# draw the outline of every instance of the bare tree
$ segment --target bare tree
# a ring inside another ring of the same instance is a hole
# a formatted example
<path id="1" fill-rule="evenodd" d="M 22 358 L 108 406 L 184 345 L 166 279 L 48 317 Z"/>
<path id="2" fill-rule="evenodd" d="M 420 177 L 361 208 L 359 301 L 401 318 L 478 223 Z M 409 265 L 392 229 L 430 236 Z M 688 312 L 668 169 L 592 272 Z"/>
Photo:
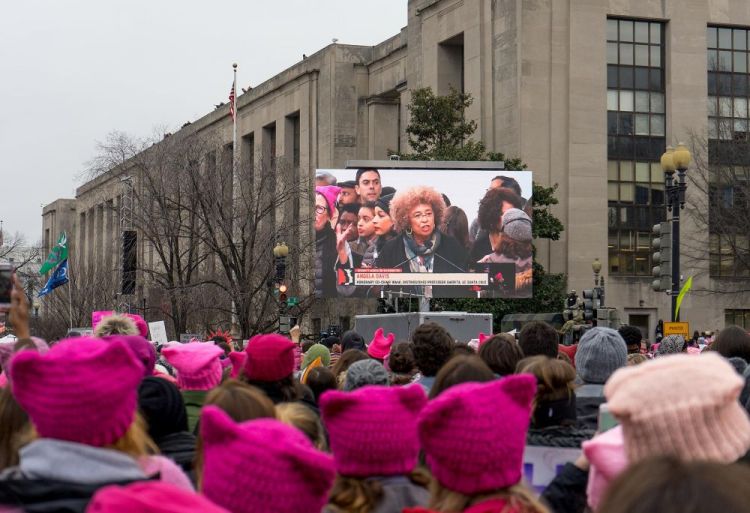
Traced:
<path id="1" fill-rule="evenodd" d="M 689 206 L 684 210 L 686 219 L 694 225 L 694 229 L 686 231 L 683 241 L 683 257 L 688 265 L 701 269 L 711 277 L 714 289 L 697 292 L 731 294 L 744 294 L 750 292 L 750 244 L 748 228 L 750 224 L 750 145 L 747 128 L 741 131 L 736 129 L 732 120 L 720 118 L 709 134 L 692 133 L 690 139 L 694 160 L 694 167 L 688 174 Z"/>
<path id="2" fill-rule="evenodd" d="M 139 270 L 153 304 L 157 302 L 161 317 L 171 320 L 175 335 L 198 328 L 237 326 L 241 337 L 277 329 L 281 312 L 273 287 L 275 270 L 272 251 L 277 242 L 284 241 L 290 248 L 290 270 L 295 276 L 290 292 L 299 297 L 300 302 L 291 313 L 299 315 L 312 304 L 311 286 L 305 278 L 309 273 L 313 242 L 309 215 L 299 214 L 309 211 L 310 183 L 299 179 L 299 170 L 280 159 L 248 160 L 234 169 L 231 146 L 222 145 L 214 134 L 181 132 L 161 138 L 137 141 L 119 133 L 108 136 L 107 141 L 98 145 L 100 153 L 89 163 L 92 176 L 118 167 L 127 175 L 132 202 L 130 222 L 139 235 L 143 251 L 149 258 L 139 260 Z"/>

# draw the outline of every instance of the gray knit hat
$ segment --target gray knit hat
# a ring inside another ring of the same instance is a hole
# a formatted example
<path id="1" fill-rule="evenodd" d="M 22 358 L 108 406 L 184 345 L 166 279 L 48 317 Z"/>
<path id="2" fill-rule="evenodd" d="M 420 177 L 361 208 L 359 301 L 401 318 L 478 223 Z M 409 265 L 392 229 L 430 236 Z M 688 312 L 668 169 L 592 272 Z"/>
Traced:
<path id="1" fill-rule="evenodd" d="M 685 346 L 685 339 L 680 335 L 671 335 L 664 337 L 661 341 L 657 351 L 657 355 L 660 356 L 671 354 L 678 354 L 682 352 Z"/>
<path id="2" fill-rule="evenodd" d="M 581 337 L 575 357 L 575 364 L 578 375 L 585 383 L 604 384 L 615 371 L 627 365 L 627 345 L 619 333 L 615 329 L 600 327 L 596 327 L 589 330 Z"/>
<path id="3" fill-rule="evenodd" d="M 501 229 L 503 233 L 512 239 L 521 242 L 530 242 L 532 239 L 532 225 L 531 220 L 525 212 L 519 209 L 511 208 L 502 215 L 501 224 Z"/>
<path id="4" fill-rule="evenodd" d="M 388 373 L 381 363 L 372 359 L 358 361 L 352 364 L 347 371 L 345 382 L 343 388 L 344 391 L 351 391 L 367 385 L 389 385 L 390 381 Z"/>

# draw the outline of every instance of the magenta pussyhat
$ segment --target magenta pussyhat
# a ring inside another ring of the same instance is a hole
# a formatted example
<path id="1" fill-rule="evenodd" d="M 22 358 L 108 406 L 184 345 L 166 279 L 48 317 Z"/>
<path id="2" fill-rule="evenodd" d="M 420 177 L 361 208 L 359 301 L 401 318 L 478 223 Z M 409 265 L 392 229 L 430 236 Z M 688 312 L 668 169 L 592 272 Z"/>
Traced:
<path id="1" fill-rule="evenodd" d="M 294 355 L 295 344 L 287 338 L 277 334 L 254 335 L 248 342 L 245 351 L 247 355 L 244 370 L 244 375 L 251 380 L 263 382 L 273 382 L 285 378 L 293 373 L 295 364 Z"/>
<path id="2" fill-rule="evenodd" d="M 159 481 L 140 481 L 124 486 L 107 486 L 98 490 L 87 507 L 86 513 L 123 513 L 127 512 L 150 513 L 191 513 L 197 511 L 204 513 L 229 513 L 228 511 L 212 502 L 203 496 L 168 483 Z"/>
<path id="3" fill-rule="evenodd" d="M 372 340 L 367 349 L 368 355 L 377 359 L 384 360 L 389 355 L 391 347 L 395 339 L 395 335 L 391 333 L 386 337 L 382 328 L 378 328 L 375 332 Z"/>
<path id="4" fill-rule="evenodd" d="M 464 383 L 450 388 L 428 403 L 420 414 L 418 423 L 419 435 L 428 466 L 439 483 L 446 488 L 467 495 L 498 490 L 517 484 L 521 480 L 524 447 L 531 411 L 531 404 L 536 391 L 536 379 L 530 374 L 510 375 L 500 380 L 483 383 Z"/>
<path id="5" fill-rule="evenodd" d="M 0 343 L 0 370 L 8 372 L 8 364 L 12 355 L 14 354 L 14 348 L 17 342 L 16 340 L 12 342 L 7 342 Z M 31 340 L 36 349 L 40 354 L 46 354 L 49 350 L 49 346 L 44 340 L 36 337 L 31 337 Z"/>
<path id="6" fill-rule="evenodd" d="M 136 335 L 110 335 L 101 338 L 104 340 L 110 342 L 118 340 L 128 345 L 133 352 L 145 367 L 145 373 L 144 377 L 153 375 L 154 368 L 156 361 L 156 351 L 152 343 L 143 337 Z"/>
<path id="7" fill-rule="evenodd" d="M 144 368 L 130 348 L 120 341 L 106 342 L 98 338 L 81 337 L 58 342 L 45 356 L 33 351 L 23 351 L 15 354 L 10 363 L 10 375 L 13 386 L 13 394 L 21 407 L 27 412 L 34 426 L 41 437 L 75 442 L 95 446 L 110 445 L 122 437 L 134 421 L 137 403 L 137 386 L 143 377 Z"/>
<path id="8" fill-rule="evenodd" d="M 337 186 L 316 186 L 315 191 L 320 194 L 325 198 L 329 208 L 329 215 L 333 215 L 333 213 L 336 209 L 336 203 L 338 195 L 342 189 Z"/>
<path id="9" fill-rule="evenodd" d="M 247 356 L 247 353 L 243 351 L 232 351 L 229 355 L 229 359 L 232 365 L 232 369 L 230 375 L 231 378 L 237 378 L 244 367 Z"/>
<path id="10" fill-rule="evenodd" d="M 162 354 L 170 365 L 177 371 L 178 386 L 183 390 L 211 390 L 220 384 L 223 371 L 219 358 L 223 352 L 221 348 L 209 342 L 192 342 L 178 345 L 173 345 L 162 349 Z"/>
<path id="11" fill-rule="evenodd" d="M 201 416 L 201 433 L 204 454 L 203 481 L 203 494 L 217 504 L 235 513 L 320 513 L 326 502 L 335 474 L 332 457 L 314 448 L 308 438 L 296 429 L 273 419 L 258 419 L 237 424 L 220 408 L 213 406 L 205 406 Z"/>
<path id="12" fill-rule="evenodd" d="M 423 387 L 416 384 L 404 387 L 366 386 L 351 392 L 329 391 L 323 394 L 320 401 L 322 419 L 330 437 L 330 444 L 338 473 L 345 476 L 362 477 L 402 475 L 410 473 L 416 467 L 419 451 L 419 442 L 417 434 L 417 416 L 427 402 Z"/>

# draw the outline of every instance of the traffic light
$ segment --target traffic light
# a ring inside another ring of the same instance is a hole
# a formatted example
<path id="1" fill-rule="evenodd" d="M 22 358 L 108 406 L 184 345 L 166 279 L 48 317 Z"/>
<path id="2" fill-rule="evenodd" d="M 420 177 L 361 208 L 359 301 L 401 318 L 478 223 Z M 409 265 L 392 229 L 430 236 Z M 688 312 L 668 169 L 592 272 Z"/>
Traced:
<path id="1" fill-rule="evenodd" d="M 279 304 L 279 309 L 281 313 L 286 312 L 287 306 L 287 289 L 288 291 L 287 284 L 281 283 L 279 287 L 279 298 L 278 296 Z"/>
<path id="2" fill-rule="evenodd" d="M 671 289 L 671 264 L 672 242 L 672 228 L 670 222 L 662 222 L 653 226 L 652 231 L 653 236 L 652 243 L 653 252 L 652 257 L 653 268 L 651 273 L 654 278 L 652 282 L 652 289 L 656 291 L 667 291 Z"/>
<path id="3" fill-rule="evenodd" d="M 587 322 L 594 321 L 595 317 L 595 306 L 594 302 L 595 298 L 595 291 L 592 289 L 586 289 L 582 291 L 584 307 L 584 321 Z"/>

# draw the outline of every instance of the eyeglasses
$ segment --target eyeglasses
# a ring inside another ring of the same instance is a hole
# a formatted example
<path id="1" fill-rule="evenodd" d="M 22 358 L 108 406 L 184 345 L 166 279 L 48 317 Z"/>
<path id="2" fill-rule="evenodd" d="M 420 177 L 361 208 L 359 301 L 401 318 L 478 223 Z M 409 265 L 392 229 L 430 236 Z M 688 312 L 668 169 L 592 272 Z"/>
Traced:
<path id="1" fill-rule="evenodd" d="M 429 212 L 421 213 L 423 212 L 418 212 L 411 216 L 415 220 L 420 221 L 423 219 L 432 219 L 434 216 L 433 212 Z"/>
<path id="2" fill-rule="evenodd" d="M 321 215 L 327 212 L 327 208 L 323 206 L 316 206 L 315 209 L 315 213 L 317 214 L 321 214 Z"/>

